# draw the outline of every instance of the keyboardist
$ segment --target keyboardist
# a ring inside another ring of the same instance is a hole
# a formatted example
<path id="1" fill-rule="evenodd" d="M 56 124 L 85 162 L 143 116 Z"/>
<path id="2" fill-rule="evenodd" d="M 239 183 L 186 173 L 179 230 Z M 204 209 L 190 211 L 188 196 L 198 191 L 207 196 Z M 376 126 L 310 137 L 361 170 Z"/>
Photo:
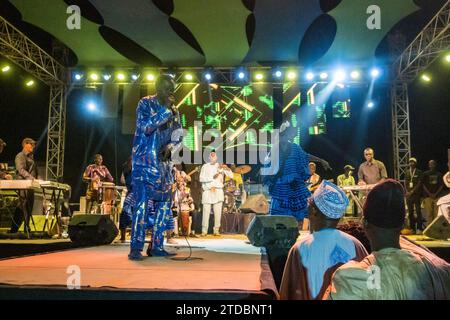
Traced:
<path id="1" fill-rule="evenodd" d="M 12 176 L 6 172 L 7 168 L 3 167 L 3 166 L 4 165 L 0 164 L 0 179 L 12 180 Z M 6 144 L 0 137 L 0 154 L 3 152 L 4 148 L 6 145 Z"/>
<path id="2" fill-rule="evenodd" d="M 36 143 L 32 138 L 25 138 L 22 142 L 22 151 L 16 155 L 15 162 L 17 173 L 17 179 L 24 180 L 34 180 L 38 177 L 37 167 L 34 160 L 33 153 Z M 21 206 L 16 209 L 11 226 L 11 233 L 16 233 L 23 221 L 25 216 L 25 211 L 28 212 L 27 217 L 26 225 L 29 226 L 29 216 L 32 212 L 34 200 L 34 190 L 28 190 L 19 192 Z"/>
<path id="3" fill-rule="evenodd" d="M 364 156 L 366 161 L 362 163 L 359 167 L 358 174 L 358 185 L 373 184 L 381 182 L 387 178 L 387 172 L 384 164 L 380 161 L 374 158 L 374 150 L 371 148 L 366 148 L 364 151 Z"/>

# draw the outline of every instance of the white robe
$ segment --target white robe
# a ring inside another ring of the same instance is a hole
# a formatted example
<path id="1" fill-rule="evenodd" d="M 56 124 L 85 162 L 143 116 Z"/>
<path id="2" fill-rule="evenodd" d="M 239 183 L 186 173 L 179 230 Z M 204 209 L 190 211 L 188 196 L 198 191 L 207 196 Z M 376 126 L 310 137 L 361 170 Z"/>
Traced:
<path id="1" fill-rule="evenodd" d="M 220 169 L 220 165 L 217 163 L 213 164 L 207 163 L 202 166 L 200 174 L 200 181 L 202 184 L 203 193 L 202 194 L 202 204 L 213 204 L 225 201 L 224 200 L 224 195 L 223 191 L 224 183 L 224 174 L 231 178 L 234 176 L 231 170 L 224 170 Z M 223 173 L 218 176 L 214 180 L 214 176 L 218 173 Z M 215 191 L 210 190 L 215 187 Z"/>

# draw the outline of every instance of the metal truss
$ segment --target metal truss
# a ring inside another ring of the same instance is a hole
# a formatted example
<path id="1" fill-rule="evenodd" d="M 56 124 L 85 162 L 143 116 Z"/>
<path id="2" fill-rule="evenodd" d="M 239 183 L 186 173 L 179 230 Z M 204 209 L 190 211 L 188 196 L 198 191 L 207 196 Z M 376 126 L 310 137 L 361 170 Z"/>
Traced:
<path id="1" fill-rule="evenodd" d="M 59 181 L 63 178 L 64 161 L 65 139 L 66 117 L 66 89 L 65 85 L 55 85 L 50 87 L 49 115 L 48 122 L 46 169 L 46 179 Z"/>
<path id="2" fill-rule="evenodd" d="M 51 180 L 61 180 L 63 175 L 64 153 L 65 126 L 66 120 L 66 85 L 68 73 L 66 69 L 49 54 L 42 49 L 0 15 L 0 54 L 4 56 L 11 61 L 50 87 L 49 117 L 48 124 L 46 171 L 46 179 Z"/>
<path id="3" fill-rule="evenodd" d="M 411 157 L 410 138 L 409 104 L 408 91 L 408 84 L 405 82 L 395 82 L 391 89 L 392 117 L 392 124 L 394 140 L 394 167 L 395 179 L 402 180 L 409 164 L 409 158 Z"/>
<path id="4" fill-rule="evenodd" d="M 405 172 L 408 166 L 408 161 L 411 154 L 409 110 L 408 88 L 408 84 L 416 78 L 418 74 L 432 64 L 435 59 L 450 46 L 450 0 L 448 0 L 431 20 L 403 52 L 395 62 L 393 66 L 393 83 L 391 89 L 392 125 L 393 132 L 394 166 L 394 174 L 396 179 L 403 180 Z"/>

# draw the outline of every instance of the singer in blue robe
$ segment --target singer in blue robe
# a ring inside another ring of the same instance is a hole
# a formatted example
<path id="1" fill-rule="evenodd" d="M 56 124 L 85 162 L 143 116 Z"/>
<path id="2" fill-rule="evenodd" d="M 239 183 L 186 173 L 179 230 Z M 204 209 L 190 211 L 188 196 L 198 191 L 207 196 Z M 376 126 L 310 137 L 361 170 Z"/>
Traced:
<path id="1" fill-rule="evenodd" d="M 174 97 L 175 83 L 169 75 L 161 75 L 156 82 L 156 95 L 142 98 L 139 103 L 137 109 L 136 129 L 132 149 L 132 184 L 133 192 L 136 202 L 133 212 L 131 231 L 131 241 L 129 259 L 134 260 L 141 260 L 144 246 L 146 229 L 153 227 L 152 240 L 147 251 L 148 256 L 164 256 L 171 255 L 163 249 L 164 231 L 168 230 L 173 222 L 171 207 L 173 177 L 172 170 L 171 154 L 180 143 L 182 138 L 179 114 L 174 105 Z"/>

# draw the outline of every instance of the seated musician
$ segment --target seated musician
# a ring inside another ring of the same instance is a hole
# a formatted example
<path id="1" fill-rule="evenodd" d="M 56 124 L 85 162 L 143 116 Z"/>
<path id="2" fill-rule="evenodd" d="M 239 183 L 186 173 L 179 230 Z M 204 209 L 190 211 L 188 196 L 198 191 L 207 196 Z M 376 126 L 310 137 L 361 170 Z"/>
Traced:
<path id="1" fill-rule="evenodd" d="M 4 165 L 0 163 L 0 179 L 12 180 L 12 176 L 6 172 L 7 168 L 3 166 Z M 6 145 L 6 144 L 0 137 L 0 154 L 3 152 L 4 148 Z"/>
<path id="2" fill-rule="evenodd" d="M 316 165 L 314 162 L 310 162 L 309 165 L 310 177 L 307 181 L 308 188 L 310 192 L 314 192 L 318 187 L 319 186 L 321 181 L 321 177 L 316 173 Z"/>
<path id="3" fill-rule="evenodd" d="M 17 179 L 22 180 L 32 180 L 37 179 L 38 176 L 37 167 L 35 163 L 33 153 L 36 143 L 32 138 L 25 138 L 22 142 L 22 151 L 15 156 L 15 165 L 17 173 Z M 34 193 L 32 189 L 27 191 L 23 191 L 19 193 L 20 197 L 20 208 L 17 208 L 14 215 L 10 232 L 15 233 L 17 232 L 24 219 L 24 213 L 27 213 L 27 217 L 26 226 L 29 226 L 29 216 L 32 212 L 34 200 Z"/>
<path id="4" fill-rule="evenodd" d="M 102 155 L 96 154 L 94 157 L 94 164 L 89 165 L 86 169 L 83 175 L 83 181 L 88 182 L 88 188 L 86 194 L 86 212 L 91 214 L 92 207 L 95 202 L 94 213 L 97 211 L 97 206 L 100 200 L 101 196 L 101 188 L 102 182 L 112 182 L 114 180 L 106 166 L 102 165 L 103 161 Z"/>
<path id="5" fill-rule="evenodd" d="M 233 173 L 233 177 L 225 176 L 225 184 L 228 185 L 234 189 L 233 192 L 236 190 L 241 190 L 241 188 L 243 185 L 243 179 L 241 174 L 236 172 L 235 173 L 236 167 L 235 163 L 230 166 L 230 168 Z M 227 182 L 230 182 L 230 184 L 227 184 Z"/>

